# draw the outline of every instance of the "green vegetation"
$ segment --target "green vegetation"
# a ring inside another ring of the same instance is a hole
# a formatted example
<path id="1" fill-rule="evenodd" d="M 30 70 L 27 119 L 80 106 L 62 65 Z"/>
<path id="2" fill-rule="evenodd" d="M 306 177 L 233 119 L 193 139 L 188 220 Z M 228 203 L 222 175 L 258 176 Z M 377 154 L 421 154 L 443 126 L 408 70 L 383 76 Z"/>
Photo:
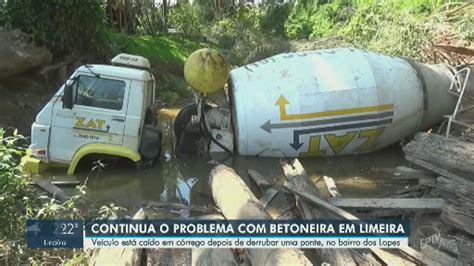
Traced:
<path id="1" fill-rule="evenodd" d="M 180 36 L 194 39 L 198 39 L 203 36 L 204 26 L 205 22 L 204 15 L 201 8 L 197 5 L 191 5 L 186 3 L 178 6 L 172 10 L 170 18 L 170 22 L 176 29 L 179 32 Z"/>
<path id="2" fill-rule="evenodd" d="M 327 40 L 340 40 L 339 44 L 331 41 L 331 46 L 350 46 L 396 56 L 401 56 L 429 62 L 437 62 L 434 57 L 422 50 L 431 49 L 440 36 L 439 28 L 448 30 L 440 34 L 451 34 L 456 36 L 455 40 L 472 42 L 473 20 L 473 5 L 467 2 L 447 3 L 443 1 L 420 0 L 406 1 L 375 1 L 339 0 L 329 1 L 301 0 L 284 4 L 276 4 L 270 1 L 260 8 L 252 8 L 242 7 L 232 15 L 216 19 L 209 27 L 207 33 L 208 39 L 219 46 L 228 49 L 227 55 L 231 62 L 238 65 L 252 62 L 273 54 L 301 49 L 313 49 L 326 46 L 321 44 Z M 317 45 L 302 45 L 298 43 L 320 43 Z"/>
<path id="3" fill-rule="evenodd" d="M 146 57 L 156 68 L 163 67 L 168 65 L 172 67 L 181 66 L 183 65 L 187 57 L 192 52 L 201 47 L 199 44 L 186 39 L 182 40 L 176 37 L 162 36 L 140 36 L 120 35 L 117 39 L 120 43 L 121 47 L 118 49 L 129 53 L 136 54 Z"/>
<path id="4" fill-rule="evenodd" d="M 187 1 L 180 1 L 174 6 L 169 6 L 169 1 L 162 1 L 160 5 L 151 0 L 92 1 L 57 0 L 33 1 L 0 0 L 0 26 L 18 28 L 31 34 L 37 43 L 47 45 L 57 57 L 72 53 L 83 53 L 95 55 L 98 60 L 107 61 L 117 53 L 124 52 L 145 56 L 151 61 L 155 75 L 159 81 L 159 100 L 170 103 L 179 98 L 185 98 L 191 96 L 182 79 L 183 60 L 194 50 L 206 46 L 216 47 L 222 51 L 233 65 L 247 64 L 278 53 L 284 52 L 340 46 L 351 46 L 391 55 L 408 57 L 428 62 L 450 61 L 443 52 L 438 53 L 434 44 L 445 35 L 451 40 L 459 40 L 468 43 L 474 40 L 474 6 L 467 1 L 451 2 L 440 0 L 409 0 L 405 1 L 347 0 L 320 1 L 314 0 L 294 0 L 283 4 L 276 0 L 267 0 L 258 6 L 242 5 L 243 1 L 221 0 L 211 1 L 199 0 L 190 5 Z M 173 36 L 168 33 L 168 28 L 173 28 Z M 462 63 L 457 57 L 452 63 Z"/>
<path id="5" fill-rule="evenodd" d="M 111 48 L 110 57 L 119 53 L 127 53 L 144 56 L 150 61 L 154 75 L 157 80 L 157 100 L 167 103 L 174 103 L 179 99 L 189 99 L 192 95 L 183 78 L 183 68 L 186 58 L 194 51 L 204 46 L 187 39 L 182 39 L 175 36 L 147 36 L 116 34 L 111 34 Z"/>
<path id="6" fill-rule="evenodd" d="M 6 16 L 9 22 L 3 22 L 14 28 L 18 28 L 27 33 L 31 34 L 34 41 L 38 44 L 47 46 L 56 56 L 60 56 L 71 53 L 81 53 L 102 54 L 107 50 L 105 15 L 103 6 L 97 1 L 53 0 L 38 1 L 34 0 L 7 0 L 5 7 Z"/>
<path id="7" fill-rule="evenodd" d="M 24 137 L 14 132 L 8 136 L 4 130 L 0 128 L 0 218 L 0 261 L 5 265 L 17 265 L 27 263 L 34 265 L 68 263 L 72 265 L 85 264 L 87 258 L 82 250 L 62 249 L 51 250 L 47 252 L 43 250 L 32 250 L 26 248 L 25 237 L 26 219 L 82 219 L 98 217 L 103 218 L 115 215 L 124 209 L 116 206 L 98 206 L 86 199 L 86 186 L 76 187 L 76 194 L 63 203 L 59 203 L 48 195 L 41 193 L 28 183 L 28 178 L 21 173 L 20 160 L 25 153 L 27 142 Z"/>

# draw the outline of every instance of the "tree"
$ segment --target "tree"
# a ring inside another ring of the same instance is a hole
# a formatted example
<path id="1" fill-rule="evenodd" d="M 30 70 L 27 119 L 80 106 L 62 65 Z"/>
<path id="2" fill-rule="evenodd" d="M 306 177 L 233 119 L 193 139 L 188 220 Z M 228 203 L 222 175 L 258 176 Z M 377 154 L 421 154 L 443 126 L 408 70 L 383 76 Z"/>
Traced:
<path id="1" fill-rule="evenodd" d="M 162 8 L 163 16 L 162 14 L 163 20 L 163 25 L 162 27 L 165 32 L 167 32 L 167 28 L 168 28 L 167 24 L 168 20 L 168 2 L 167 0 L 162 0 Z"/>
<path id="2" fill-rule="evenodd" d="M 46 45 L 56 56 L 71 53 L 86 53 L 98 55 L 103 55 L 107 47 L 105 20 L 106 20 L 105 8 L 102 1 L 98 0 L 81 1 L 69 0 L 7 0 L 6 9 L 11 19 L 12 27 L 19 28 L 24 32 L 31 34 L 35 43 L 42 45 Z"/>

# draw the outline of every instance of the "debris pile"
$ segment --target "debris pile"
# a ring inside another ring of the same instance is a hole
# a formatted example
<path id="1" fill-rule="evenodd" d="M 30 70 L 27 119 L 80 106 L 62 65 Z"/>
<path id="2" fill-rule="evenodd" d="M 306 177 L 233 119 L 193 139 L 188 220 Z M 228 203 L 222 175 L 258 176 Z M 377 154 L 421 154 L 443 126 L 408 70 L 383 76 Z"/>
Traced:
<path id="1" fill-rule="evenodd" d="M 472 163 L 474 159 L 474 143 L 465 142 L 461 138 L 447 137 L 435 134 L 421 132 L 417 134 L 411 142 L 406 145 L 403 149 L 406 159 L 411 163 L 426 170 L 420 170 L 412 169 L 408 172 L 406 168 L 400 171 L 400 176 L 410 175 L 419 178 L 419 187 L 422 186 L 425 190 L 425 194 L 421 195 L 411 195 L 424 197 L 428 194 L 434 195 L 438 195 L 445 203 L 441 210 L 440 220 L 444 223 L 445 233 L 454 243 L 453 248 L 446 250 L 449 253 L 463 263 L 473 263 L 472 255 L 465 253 L 459 251 L 462 249 L 473 248 L 474 222 L 474 164 Z M 449 242 L 449 240 L 441 239 L 440 241 Z"/>

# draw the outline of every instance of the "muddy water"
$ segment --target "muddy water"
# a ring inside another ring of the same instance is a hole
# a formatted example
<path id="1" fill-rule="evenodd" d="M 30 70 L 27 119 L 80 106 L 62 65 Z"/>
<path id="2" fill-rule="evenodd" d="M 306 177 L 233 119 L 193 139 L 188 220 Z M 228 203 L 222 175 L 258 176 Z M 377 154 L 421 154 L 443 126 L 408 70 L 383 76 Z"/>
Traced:
<path id="1" fill-rule="evenodd" d="M 162 129 L 165 135 L 164 148 L 159 162 L 143 172 L 138 172 L 129 165 L 114 164 L 107 166 L 105 170 L 100 173 L 91 173 L 86 169 L 72 177 L 62 174 L 64 170 L 49 173 L 47 179 L 64 180 L 74 179 L 83 182 L 87 179 L 88 194 L 91 199 L 101 204 L 108 204 L 112 202 L 127 208 L 132 214 L 140 207 L 144 201 L 163 201 L 180 202 L 199 205 L 212 204 L 212 197 L 208 183 L 208 175 L 213 166 L 218 162 L 231 166 L 237 171 L 258 196 L 259 192 L 252 181 L 248 179 L 247 170 L 252 169 L 257 170 L 270 181 L 276 180 L 284 176 L 277 158 L 260 158 L 221 154 L 216 156 L 202 157 L 192 156 L 185 158 L 176 158 L 173 154 L 173 144 L 172 121 L 179 109 L 164 109 L 159 112 Z M 326 175 L 334 178 L 344 197 L 383 197 L 406 185 L 390 178 L 394 167 L 406 164 L 400 147 L 393 146 L 381 151 L 366 155 L 302 159 L 301 161 L 311 178 L 324 193 L 328 192 L 321 176 Z"/>

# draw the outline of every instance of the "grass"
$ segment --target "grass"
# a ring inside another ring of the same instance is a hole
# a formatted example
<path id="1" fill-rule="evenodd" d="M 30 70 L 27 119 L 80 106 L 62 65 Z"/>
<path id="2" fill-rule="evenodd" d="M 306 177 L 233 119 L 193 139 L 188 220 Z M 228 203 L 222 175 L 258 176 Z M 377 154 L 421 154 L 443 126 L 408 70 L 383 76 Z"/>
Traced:
<path id="1" fill-rule="evenodd" d="M 192 95 L 186 84 L 183 71 L 186 58 L 193 52 L 205 46 L 201 44 L 174 36 L 138 36 L 112 33 L 110 37 L 111 47 L 111 53 L 110 57 L 120 53 L 126 53 L 143 56 L 149 60 L 151 65 L 152 71 L 157 81 L 157 100 L 169 104 L 174 104 L 180 99 L 186 100 L 192 98 Z"/>
<path id="2" fill-rule="evenodd" d="M 114 34 L 113 39 L 120 52 L 124 52 L 137 55 L 144 56 L 149 60 L 153 67 L 170 65 L 174 68 L 178 66 L 183 66 L 186 58 L 194 51 L 204 46 L 187 39 L 183 39 L 173 36 L 135 36 L 131 35 L 129 36 L 121 34 Z"/>

